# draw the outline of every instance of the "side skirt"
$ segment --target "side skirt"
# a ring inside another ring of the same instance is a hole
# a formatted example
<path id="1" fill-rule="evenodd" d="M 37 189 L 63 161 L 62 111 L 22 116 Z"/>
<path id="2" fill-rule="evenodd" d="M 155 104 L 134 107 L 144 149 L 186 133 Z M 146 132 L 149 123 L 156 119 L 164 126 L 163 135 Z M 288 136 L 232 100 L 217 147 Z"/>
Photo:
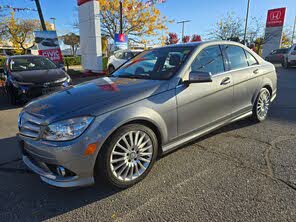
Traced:
<path id="1" fill-rule="evenodd" d="M 186 136 L 182 137 L 177 139 L 172 142 L 162 146 L 162 153 L 165 154 L 166 154 L 180 147 L 185 144 L 195 140 L 203 136 L 224 126 L 242 119 L 244 119 L 252 115 L 252 111 L 250 111 L 241 115 L 224 121 L 210 127 L 208 127 L 203 130 L 195 131 Z"/>

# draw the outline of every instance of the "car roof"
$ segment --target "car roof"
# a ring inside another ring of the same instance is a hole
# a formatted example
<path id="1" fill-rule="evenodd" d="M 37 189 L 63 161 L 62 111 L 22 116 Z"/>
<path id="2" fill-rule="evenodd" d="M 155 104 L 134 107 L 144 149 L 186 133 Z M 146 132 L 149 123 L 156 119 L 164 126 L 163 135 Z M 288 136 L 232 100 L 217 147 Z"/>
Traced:
<path id="1" fill-rule="evenodd" d="M 244 46 L 243 44 L 236 42 L 232 41 L 220 40 L 211 40 L 207 41 L 192 42 L 186 43 L 181 43 L 169 45 L 158 47 L 156 48 L 171 47 L 184 47 L 189 46 L 196 47 L 202 45 L 220 45 L 218 44 L 222 45 L 224 44 L 233 45 Z"/>
<path id="2" fill-rule="evenodd" d="M 15 55 L 11 56 L 6 57 L 10 59 L 23 58 L 31 58 L 34 57 L 32 58 L 37 57 L 43 57 L 45 56 L 35 55 Z"/>
<path id="3" fill-rule="evenodd" d="M 126 52 L 141 52 L 145 50 L 137 49 L 133 50 L 127 49 L 123 50 L 118 50 L 113 53 Z"/>

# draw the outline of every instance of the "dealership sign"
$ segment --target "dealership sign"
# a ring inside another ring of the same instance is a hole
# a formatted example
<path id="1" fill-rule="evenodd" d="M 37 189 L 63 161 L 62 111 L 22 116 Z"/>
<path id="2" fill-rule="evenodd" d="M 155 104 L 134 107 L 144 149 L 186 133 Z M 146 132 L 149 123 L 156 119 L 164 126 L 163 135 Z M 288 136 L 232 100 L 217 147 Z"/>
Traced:
<path id="1" fill-rule="evenodd" d="M 100 16 L 98 16 L 100 13 L 100 4 L 98 0 L 77 0 L 79 21 L 80 46 L 80 48 L 82 59 L 82 65 L 84 70 L 95 72 L 103 72 L 102 54 L 101 35 Z"/>
<path id="2" fill-rule="evenodd" d="M 264 41 L 263 50 L 262 54 L 264 59 L 269 53 L 270 53 L 274 50 L 280 48 L 282 38 L 283 28 L 285 18 L 286 8 L 279 8 L 275 9 L 272 9 L 268 11 L 267 16 L 265 34 Z"/>
<path id="3" fill-rule="evenodd" d="M 284 25 L 284 21 L 285 17 L 286 8 L 280 8 L 278 9 L 273 9 L 268 11 L 266 26 L 267 27 L 275 27 L 282 26 Z"/>
<path id="4" fill-rule="evenodd" d="M 115 48 L 115 50 L 121 50 L 128 49 L 128 37 L 123 34 L 115 34 L 114 42 Z"/>
<path id="5" fill-rule="evenodd" d="M 56 31 L 35 31 L 34 34 L 35 38 L 35 42 L 37 46 L 38 50 L 38 54 L 46 57 L 50 59 L 54 62 L 58 64 L 63 64 L 63 59 L 61 51 L 59 44 L 57 35 Z"/>

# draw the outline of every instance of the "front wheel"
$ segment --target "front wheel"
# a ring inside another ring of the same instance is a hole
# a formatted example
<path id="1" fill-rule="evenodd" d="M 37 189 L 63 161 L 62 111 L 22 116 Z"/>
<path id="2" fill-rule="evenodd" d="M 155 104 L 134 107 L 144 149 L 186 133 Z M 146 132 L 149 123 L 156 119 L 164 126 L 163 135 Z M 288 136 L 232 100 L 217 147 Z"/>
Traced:
<path id="1" fill-rule="evenodd" d="M 262 88 L 255 102 L 253 110 L 253 119 L 257 121 L 257 122 L 261 122 L 265 120 L 267 117 L 271 102 L 271 100 L 270 102 L 271 96 L 269 90 L 265 88 Z"/>
<path id="2" fill-rule="evenodd" d="M 12 88 L 14 87 L 9 87 L 7 90 L 8 99 L 10 104 L 12 105 L 16 105 L 17 103 L 17 97 L 14 89 Z"/>
<path id="3" fill-rule="evenodd" d="M 149 128 L 143 125 L 135 124 L 131 124 L 122 127 L 116 131 L 102 148 L 97 159 L 97 163 L 95 169 L 95 176 L 97 180 L 101 180 L 102 178 L 111 185 L 118 188 L 126 188 L 131 186 L 142 180 L 150 171 L 157 157 L 158 143 L 155 133 Z"/>

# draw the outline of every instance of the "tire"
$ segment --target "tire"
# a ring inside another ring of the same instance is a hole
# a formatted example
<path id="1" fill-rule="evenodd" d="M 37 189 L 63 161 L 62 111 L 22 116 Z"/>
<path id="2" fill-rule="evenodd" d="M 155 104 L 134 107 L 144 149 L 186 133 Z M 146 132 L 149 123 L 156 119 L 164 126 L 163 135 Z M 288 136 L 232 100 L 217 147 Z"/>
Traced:
<path id="1" fill-rule="evenodd" d="M 12 105 L 16 105 L 17 103 L 17 98 L 14 91 L 13 87 L 9 87 L 7 90 L 8 99 L 10 104 Z"/>
<path id="2" fill-rule="evenodd" d="M 267 119 L 268 113 L 270 107 L 271 101 L 270 102 L 271 96 L 269 90 L 266 88 L 262 88 L 259 93 L 256 99 L 253 109 L 253 119 L 257 122 L 261 122 Z"/>
<path id="3" fill-rule="evenodd" d="M 151 169 L 157 157 L 158 145 L 158 141 L 154 132 L 149 128 L 143 125 L 137 124 L 130 124 L 132 125 L 127 125 L 120 128 L 109 138 L 100 151 L 97 159 L 94 173 L 96 181 L 104 182 L 116 188 L 124 189 L 134 185 L 135 184 L 144 179 Z M 131 142 L 132 140 L 134 144 L 139 144 L 134 146 Z M 126 141 L 130 147 L 127 146 Z"/>
<path id="4" fill-rule="evenodd" d="M 115 68 L 113 65 L 110 65 L 108 68 L 108 74 L 110 74 L 114 72 Z"/>

